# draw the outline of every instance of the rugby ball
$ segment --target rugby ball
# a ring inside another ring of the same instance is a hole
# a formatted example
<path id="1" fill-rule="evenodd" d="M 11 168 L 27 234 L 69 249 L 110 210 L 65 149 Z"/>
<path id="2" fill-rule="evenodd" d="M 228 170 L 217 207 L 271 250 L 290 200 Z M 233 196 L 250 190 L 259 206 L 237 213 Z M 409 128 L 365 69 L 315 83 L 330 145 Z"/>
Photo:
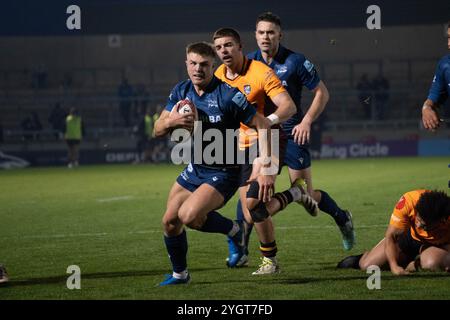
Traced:
<path id="1" fill-rule="evenodd" d="M 196 108 L 194 104 L 189 100 L 187 99 L 183 99 L 185 100 L 181 100 L 175 105 L 176 111 L 180 114 L 193 114 L 195 118 L 196 114 Z"/>
<path id="2" fill-rule="evenodd" d="M 185 115 L 186 114 L 191 115 L 193 116 L 193 120 L 196 121 L 198 120 L 198 117 L 197 110 L 193 102 L 188 99 L 184 99 L 177 102 L 172 109 L 171 114 L 172 115 L 176 113 Z M 196 125 L 194 121 L 194 128 L 188 132 L 192 135 L 196 127 Z"/>

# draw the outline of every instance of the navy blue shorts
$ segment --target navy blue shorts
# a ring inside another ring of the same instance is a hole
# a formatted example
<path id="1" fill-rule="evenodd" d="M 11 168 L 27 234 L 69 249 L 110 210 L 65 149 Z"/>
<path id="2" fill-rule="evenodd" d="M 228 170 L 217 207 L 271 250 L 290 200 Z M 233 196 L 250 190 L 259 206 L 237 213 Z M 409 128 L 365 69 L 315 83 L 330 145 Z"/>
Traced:
<path id="1" fill-rule="evenodd" d="M 239 167 L 227 168 L 219 168 L 207 167 L 190 163 L 181 173 L 176 180 L 181 186 L 191 192 L 194 192 L 201 185 L 205 183 L 210 185 L 218 191 L 224 198 L 224 204 L 228 202 L 231 197 L 235 194 L 239 187 Z"/>
<path id="2" fill-rule="evenodd" d="M 401 235 L 398 240 L 398 244 L 401 251 L 403 252 L 407 259 L 407 262 L 413 261 L 420 253 L 420 250 L 423 244 L 423 243 L 412 238 L 411 233 L 411 229 L 408 229 L 408 231 Z"/>
<path id="3" fill-rule="evenodd" d="M 311 165 L 311 157 L 308 147 L 299 145 L 292 139 L 287 139 L 287 146 L 285 155 L 284 160 L 284 164 L 290 168 L 296 170 L 308 169 Z"/>

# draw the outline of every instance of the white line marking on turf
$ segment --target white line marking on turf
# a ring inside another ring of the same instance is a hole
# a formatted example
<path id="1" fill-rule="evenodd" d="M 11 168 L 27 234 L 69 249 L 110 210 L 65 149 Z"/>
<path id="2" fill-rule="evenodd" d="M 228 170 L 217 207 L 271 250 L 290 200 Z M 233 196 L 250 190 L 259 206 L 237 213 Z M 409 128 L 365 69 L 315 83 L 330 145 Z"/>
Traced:
<path id="1" fill-rule="evenodd" d="M 111 235 L 119 235 L 116 233 L 112 233 L 100 232 L 98 233 L 89 233 L 67 234 L 41 235 L 27 235 L 19 237 L 22 239 L 43 239 L 60 238 L 83 237 L 101 237 Z M 338 228 L 334 225 L 327 225 L 323 226 L 280 226 L 274 228 L 281 230 L 309 229 L 331 229 Z M 154 230 L 141 230 L 131 231 L 127 233 L 131 235 L 136 234 L 141 234 L 162 233 L 162 230 L 156 229 Z M 379 224 L 380 225 L 358 225 L 356 230 L 361 229 L 384 228 L 388 226 Z M 0 239 L 7 239 L 12 237 L 0 237 Z M 196 230 L 189 229 L 185 229 L 190 232 Z"/>
<path id="2" fill-rule="evenodd" d="M 108 202 L 115 201 L 130 200 L 134 198 L 134 196 L 128 195 L 127 196 L 123 196 L 108 198 L 101 199 L 97 199 L 97 202 Z"/>

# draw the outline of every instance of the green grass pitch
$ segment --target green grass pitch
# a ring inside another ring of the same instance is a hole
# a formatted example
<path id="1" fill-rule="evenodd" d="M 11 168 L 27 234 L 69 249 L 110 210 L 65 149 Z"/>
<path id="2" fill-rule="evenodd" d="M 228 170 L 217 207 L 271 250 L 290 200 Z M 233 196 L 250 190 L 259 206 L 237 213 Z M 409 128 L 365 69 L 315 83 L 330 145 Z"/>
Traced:
<path id="1" fill-rule="evenodd" d="M 0 300 L 13 299 L 215 299 L 277 299 L 281 300 L 328 299 L 450 299 L 450 276 L 444 273 L 419 273 L 406 277 L 394 277 L 388 272 L 381 273 L 381 290 L 369 290 L 366 285 L 368 274 L 355 270 L 335 270 L 337 261 L 350 254 L 357 254 L 372 247 L 382 238 L 394 205 L 404 192 L 419 188 L 448 190 L 447 185 L 450 175 L 449 158 L 391 158 L 387 159 L 323 160 L 313 162 L 314 187 L 327 191 L 341 207 L 352 210 L 357 234 L 357 245 L 349 252 L 343 251 L 340 234 L 331 217 L 322 213 L 316 218 L 310 217 L 300 205 L 294 203 L 274 218 L 281 270 L 280 275 L 255 277 L 251 275 L 259 263 L 258 241 L 255 232 L 252 236 L 249 268 L 227 269 L 225 265 L 227 250 L 225 236 L 188 230 L 189 245 L 188 262 L 193 281 L 187 286 L 154 287 L 171 269 L 162 238 L 161 219 L 164 212 L 168 191 L 183 167 L 167 165 L 130 165 L 84 166 L 71 170 L 64 168 L 35 168 L 0 172 L 0 262 L 5 264 L 10 275 L 10 282 L 0 287 Z M 81 268 L 81 290 L 70 290 L 66 287 L 67 269 L 72 264 Z M 220 212 L 233 218 L 237 199 L 236 195 Z M 278 191 L 289 186 L 285 168 L 277 183 Z"/>

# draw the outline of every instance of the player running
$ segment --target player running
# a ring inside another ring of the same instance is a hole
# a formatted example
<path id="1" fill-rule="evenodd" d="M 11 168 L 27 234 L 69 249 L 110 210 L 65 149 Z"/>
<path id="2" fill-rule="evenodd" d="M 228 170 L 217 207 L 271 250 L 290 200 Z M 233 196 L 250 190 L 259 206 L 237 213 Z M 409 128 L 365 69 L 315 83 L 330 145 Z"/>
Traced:
<path id="1" fill-rule="evenodd" d="M 163 286 L 189 283 L 190 277 L 187 267 L 187 257 L 188 245 L 184 225 L 203 232 L 220 233 L 227 235 L 238 249 L 238 254 L 230 256 L 230 263 L 235 264 L 243 257 L 243 232 L 239 224 L 219 214 L 216 210 L 224 205 L 239 188 L 239 168 L 235 163 L 217 162 L 210 164 L 201 159 L 200 163 L 195 163 L 195 156 L 179 176 L 173 186 L 168 197 L 167 206 L 163 219 L 164 239 L 173 270 L 159 285 Z M 156 136 L 162 136 L 177 128 L 184 128 L 191 131 L 194 125 L 194 116 L 190 114 L 181 114 L 171 111 L 181 99 L 189 99 L 196 107 L 203 133 L 209 129 L 219 130 L 225 136 L 226 129 L 238 129 L 241 122 L 260 131 L 270 127 L 270 121 L 258 113 L 241 92 L 229 86 L 214 76 L 215 51 L 209 44 L 201 42 L 189 45 L 186 50 L 186 63 L 189 80 L 178 83 L 171 92 L 165 109 L 155 124 L 154 132 Z M 269 198 L 276 176 L 263 172 L 255 178 L 261 191 L 258 196 L 262 199 Z M 270 139 L 263 139 L 264 134 L 260 134 L 259 139 L 262 155 L 269 159 Z M 237 150 L 235 145 L 224 144 L 224 153 Z M 201 149 L 202 155 L 206 145 L 202 142 Z M 199 142 L 194 141 L 194 150 Z"/>
<path id="2" fill-rule="evenodd" d="M 314 190 L 312 181 L 311 164 L 311 157 L 308 147 L 312 123 L 318 118 L 323 111 L 329 99 L 329 94 L 325 84 L 321 81 L 313 64 L 301 53 L 296 53 L 284 47 L 280 43 L 282 38 L 281 19 L 269 11 L 258 16 L 256 23 L 256 30 L 255 35 L 259 50 L 248 54 L 247 57 L 264 63 L 273 69 L 296 104 L 296 113 L 281 125 L 288 139 L 284 161 L 288 168 L 290 181 L 305 181 L 308 193 L 317 201 L 319 209 L 333 217 L 343 237 L 343 246 L 345 250 L 350 250 L 354 246 L 355 236 L 351 212 L 341 209 L 328 193 L 322 190 Z M 301 110 L 302 87 L 304 86 L 313 92 L 314 98 L 306 114 Z M 241 211 L 237 210 L 237 221 L 243 220 Z M 311 215 L 316 215 L 316 211 L 308 211 Z"/>

